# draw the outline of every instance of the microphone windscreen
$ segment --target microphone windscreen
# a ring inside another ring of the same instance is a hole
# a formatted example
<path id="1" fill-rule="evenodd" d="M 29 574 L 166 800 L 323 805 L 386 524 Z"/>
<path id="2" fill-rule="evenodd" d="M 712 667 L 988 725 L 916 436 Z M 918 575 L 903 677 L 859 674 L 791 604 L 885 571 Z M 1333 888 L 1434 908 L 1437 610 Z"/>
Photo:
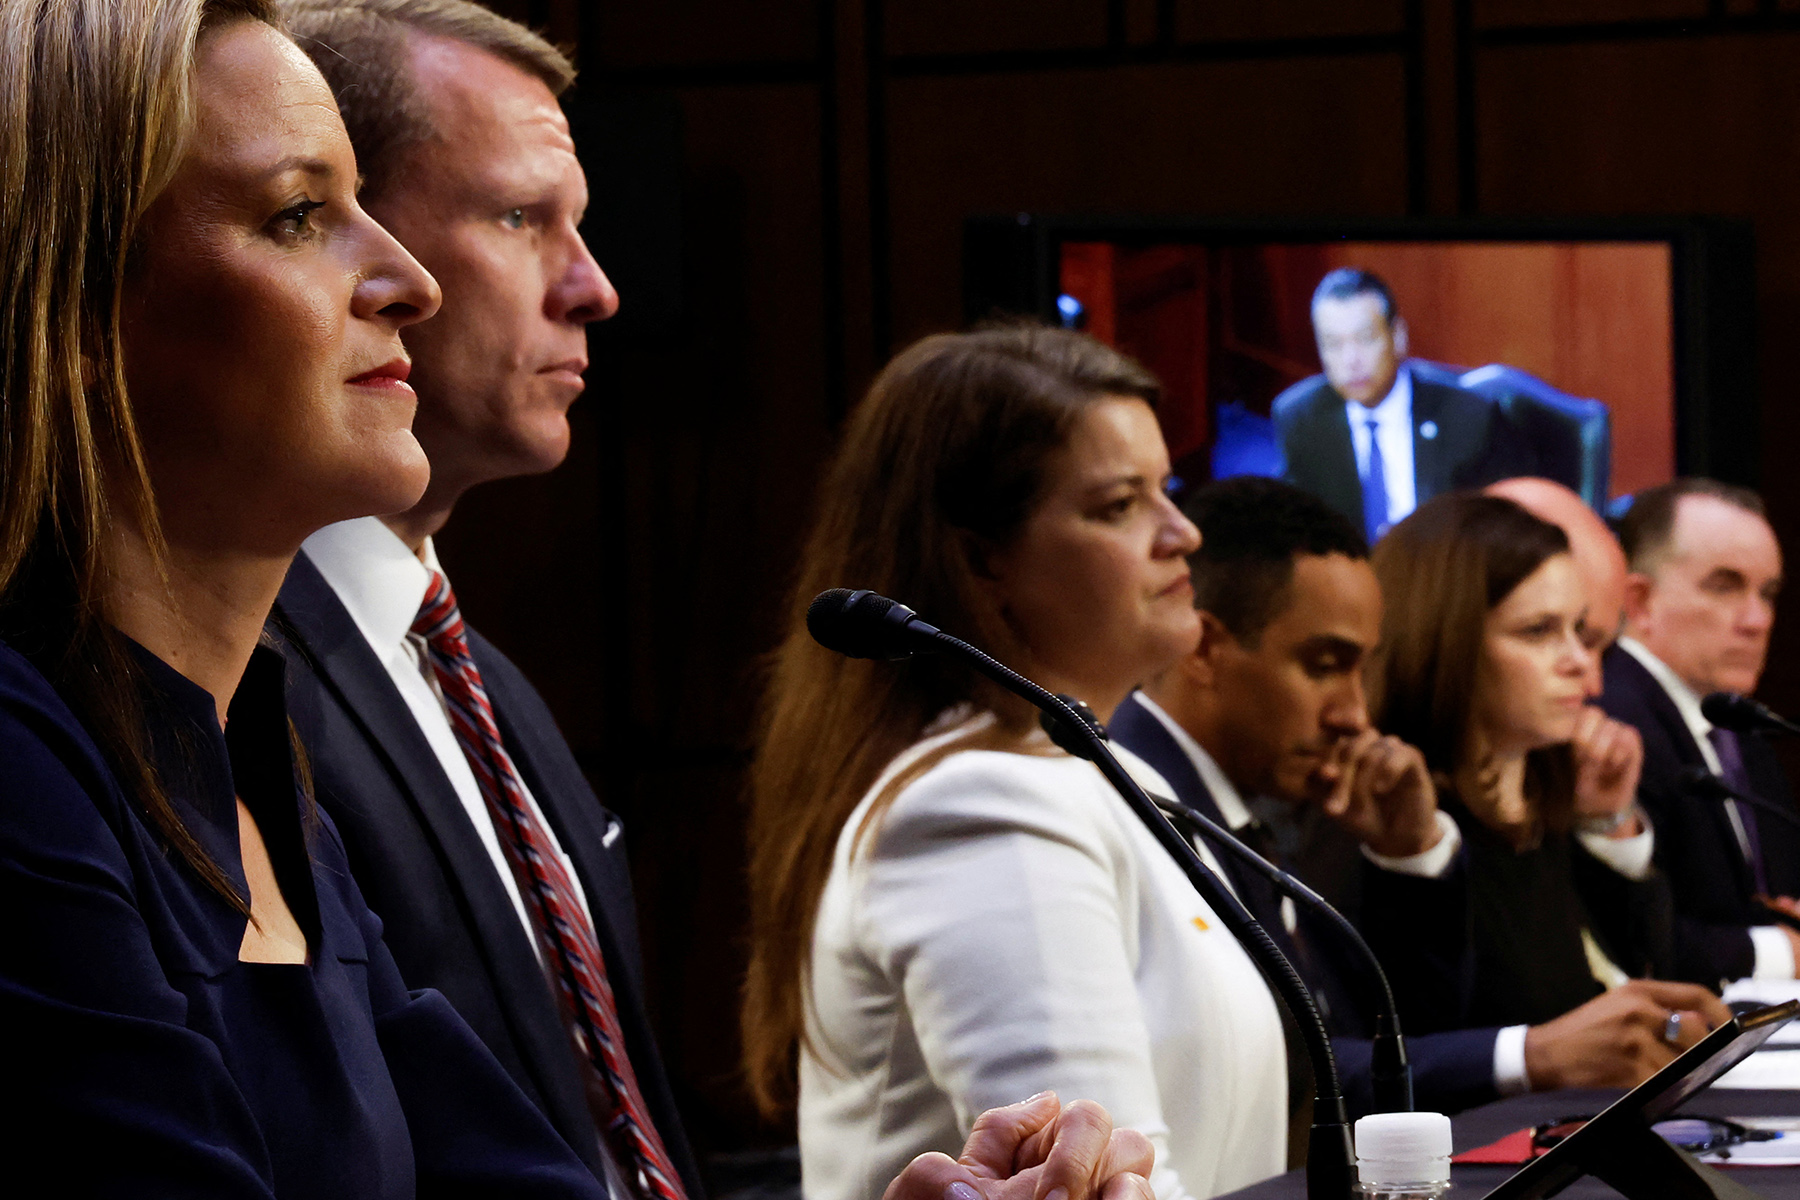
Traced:
<path id="1" fill-rule="evenodd" d="M 1738 732 L 1752 732 L 1772 724 L 1761 710 L 1761 706 L 1747 697 L 1731 692 L 1714 692 L 1704 697 L 1701 702 L 1701 711 L 1706 720 L 1717 727 Z"/>
<path id="2" fill-rule="evenodd" d="M 807 629 L 817 643 L 830 650 L 852 658 L 891 659 L 908 657 L 912 650 L 900 629 L 882 619 L 897 605 L 892 599 L 870 591 L 835 588 L 820 593 L 809 605 L 806 618 Z"/>

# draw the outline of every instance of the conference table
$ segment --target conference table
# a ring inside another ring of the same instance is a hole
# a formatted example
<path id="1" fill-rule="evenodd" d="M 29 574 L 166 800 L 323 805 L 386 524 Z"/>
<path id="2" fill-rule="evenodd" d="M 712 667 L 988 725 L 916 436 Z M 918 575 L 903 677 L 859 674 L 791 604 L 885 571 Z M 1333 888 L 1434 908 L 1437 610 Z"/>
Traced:
<path id="1" fill-rule="evenodd" d="M 1515 1131 L 1571 1116 L 1598 1113 L 1624 1093 L 1616 1088 L 1531 1094 L 1505 1099 L 1452 1117 L 1454 1148 L 1459 1153 L 1494 1142 Z M 1711 1088 L 1698 1094 L 1681 1111 L 1685 1113 L 1725 1118 L 1800 1116 L 1800 1091 Z M 1733 1180 L 1772 1200 L 1800 1200 L 1800 1166 L 1727 1168 Z M 1520 1168 L 1516 1166 L 1454 1164 L 1452 1170 L 1452 1200 L 1478 1200 Z M 1296 1171 L 1229 1194 L 1230 1200 L 1305 1200 L 1305 1171 Z M 1559 1194 L 1572 1200 L 1618 1197 L 1618 1192 L 1597 1180 L 1586 1177 Z"/>

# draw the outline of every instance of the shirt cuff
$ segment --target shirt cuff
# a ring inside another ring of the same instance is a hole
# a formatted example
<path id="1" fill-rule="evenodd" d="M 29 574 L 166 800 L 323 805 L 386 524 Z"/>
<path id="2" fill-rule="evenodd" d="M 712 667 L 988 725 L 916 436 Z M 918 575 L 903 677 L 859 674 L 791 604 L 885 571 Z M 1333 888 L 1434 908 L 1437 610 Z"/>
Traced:
<path id="1" fill-rule="evenodd" d="M 1459 827 L 1448 814 L 1439 809 L 1435 814 L 1441 836 L 1435 846 L 1416 855 L 1393 857 L 1378 854 L 1366 845 L 1362 845 L 1362 852 L 1368 860 L 1380 868 L 1397 873 L 1426 878 L 1439 878 L 1447 873 L 1454 861 L 1462 840 Z"/>
<path id="2" fill-rule="evenodd" d="M 1500 1029 L 1494 1042 L 1494 1080 L 1496 1089 L 1502 1098 L 1530 1092 L 1531 1086 L 1526 1067 L 1525 1045 L 1528 1027 L 1523 1024 Z"/>
<path id="3" fill-rule="evenodd" d="M 1641 882 L 1651 874 L 1654 845 L 1654 833 L 1647 818 L 1640 815 L 1644 828 L 1640 834 L 1625 838 L 1613 838 L 1603 834 L 1577 833 L 1583 847 L 1596 858 L 1629 880 Z"/>
<path id="4" fill-rule="evenodd" d="M 1796 967 L 1792 943 L 1781 926 L 1751 926 L 1748 931 L 1752 942 L 1754 958 L 1752 978 L 1763 980 L 1788 980 L 1796 977 Z"/>

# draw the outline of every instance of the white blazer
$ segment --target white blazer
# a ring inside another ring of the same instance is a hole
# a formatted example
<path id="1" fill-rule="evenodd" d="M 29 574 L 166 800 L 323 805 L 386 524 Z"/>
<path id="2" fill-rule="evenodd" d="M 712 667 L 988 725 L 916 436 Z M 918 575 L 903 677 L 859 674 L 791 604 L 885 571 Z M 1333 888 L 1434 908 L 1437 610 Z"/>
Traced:
<path id="1" fill-rule="evenodd" d="M 1275 1000 L 1256 967 L 1094 766 L 1062 754 L 957 751 L 906 786 L 871 835 L 854 845 L 864 814 L 888 780 L 923 753 L 993 720 L 985 713 L 913 746 L 895 760 L 845 825 L 822 899 L 812 944 L 808 1050 L 801 1055 L 799 1114 L 803 1191 L 807 1200 L 879 1200 L 887 1183 L 917 1154 L 933 1149 L 956 1155 L 980 1111 L 1053 1088 L 1066 1101 L 1089 1097 L 1107 1106 L 1117 1126 L 1137 1128 L 1153 1141 L 1158 1161 L 1150 1182 L 1160 1200 L 1211 1197 L 1277 1174 L 1286 1166 L 1286 1051 Z M 1150 789 L 1171 790 L 1148 766 L 1121 750 L 1120 758 Z"/>

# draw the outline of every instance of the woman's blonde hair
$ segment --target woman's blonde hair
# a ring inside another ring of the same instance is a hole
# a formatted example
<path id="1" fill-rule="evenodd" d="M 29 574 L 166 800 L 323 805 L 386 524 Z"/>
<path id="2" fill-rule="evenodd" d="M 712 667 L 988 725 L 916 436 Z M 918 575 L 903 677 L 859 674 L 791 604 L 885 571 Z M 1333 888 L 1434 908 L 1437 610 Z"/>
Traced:
<path id="1" fill-rule="evenodd" d="M 145 213 L 176 172 L 193 124 L 193 75 L 198 44 L 206 30 L 241 18 L 279 24 L 272 0 L 7 0 L 0 8 L 0 286 L 0 634 L 41 668 L 86 724 L 166 840 L 209 884 L 247 911 L 243 901 L 175 814 L 147 758 L 137 669 L 125 641 L 106 620 L 107 529 L 121 522 L 141 530 L 159 564 L 164 548 L 152 491 L 127 392 L 121 338 L 123 297 Z"/>

